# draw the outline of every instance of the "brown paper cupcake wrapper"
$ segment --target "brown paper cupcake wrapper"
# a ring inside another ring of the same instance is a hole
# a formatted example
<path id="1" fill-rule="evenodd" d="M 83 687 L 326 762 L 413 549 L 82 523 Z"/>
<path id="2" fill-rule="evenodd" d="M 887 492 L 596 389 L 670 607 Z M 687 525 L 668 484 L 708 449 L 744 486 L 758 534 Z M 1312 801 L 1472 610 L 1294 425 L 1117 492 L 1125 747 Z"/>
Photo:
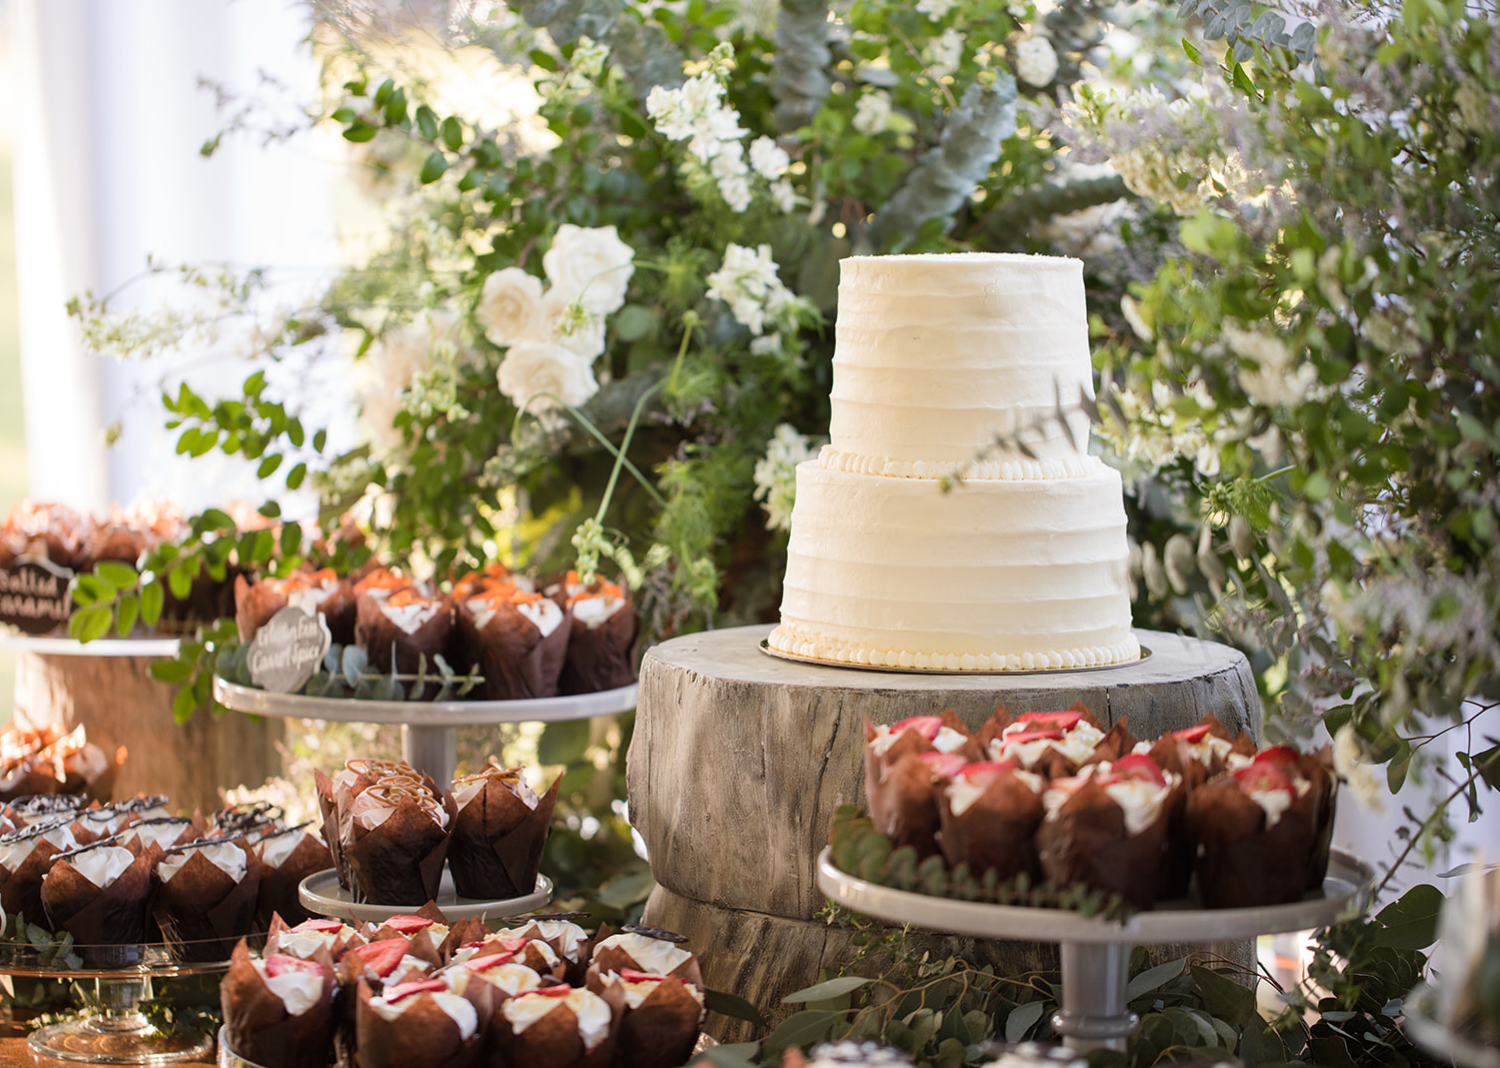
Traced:
<path id="1" fill-rule="evenodd" d="M 236 577 L 233 585 L 236 623 L 241 642 L 248 645 L 261 628 L 281 609 L 288 606 L 288 599 L 270 583 L 261 581 L 250 584 L 243 574 Z"/>
<path id="2" fill-rule="evenodd" d="M 328 1062 L 333 1033 L 333 976 L 325 961 L 322 993 L 318 1001 L 303 1014 L 289 1015 L 282 1000 L 271 991 L 251 961 L 245 942 L 242 938 L 233 951 L 230 966 L 220 986 L 221 1008 L 229 1046 L 236 1054 L 254 1063 L 282 1068 L 324 1068 Z"/>
<path id="3" fill-rule="evenodd" d="M 591 629 L 581 621 L 573 618 L 559 683 L 559 692 L 565 694 L 591 693 L 625 686 L 634 681 L 635 647 L 639 631 L 639 619 L 632 599 L 627 595 L 625 604 L 600 626 Z"/>
<path id="4" fill-rule="evenodd" d="M 1156 899 L 1166 845 L 1167 814 L 1164 810 L 1152 824 L 1133 836 L 1127 834 L 1123 810 L 1093 779 L 1084 783 L 1059 809 L 1055 818 L 1044 819 L 1035 837 L 1044 874 L 1058 885 L 1082 884 L 1098 890 L 1116 893 L 1136 908 L 1149 909 Z"/>
<path id="5" fill-rule="evenodd" d="M 1085 765 L 1103 762 L 1113 763 L 1123 756 L 1130 754 L 1138 743 L 1138 739 L 1130 732 L 1126 724 L 1126 718 L 1122 717 L 1120 721 L 1113 725 L 1097 745 L 1089 759 L 1084 762 Z"/>
<path id="6" fill-rule="evenodd" d="M 7 876 L 0 868 L 0 903 L 8 917 L 23 914 L 28 922 L 39 923 L 45 918 L 40 893 L 43 880 L 53 863 L 52 859 L 59 851 L 56 847 L 39 838 L 29 855 Z"/>
<path id="7" fill-rule="evenodd" d="M 413 995 L 419 1001 L 394 1021 L 386 1021 L 370 1008 L 371 988 L 366 982 L 360 982 L 355 995 L 356 1048 L 353 1061 L 358 1068 L 470 1068 L 480 1063 L 483 1031 L 479 1030 L 465 1042 L 455 1022 L 426 994 Z"/>
<path id="8" fill-rule="evenodd" d="M 403 673 L 416 673 L 421 656 L 425 656 L 429 671 L 435 673 L 434 656 L 448 652 L 453 622 L 452 604 L 446 596 L 441 598 L 439 611 L 418 627 L 415 632 L 408 633 L 389 619 L 382 610 L 383 602 L 367 595 L 356 596 L 355 642 L 368 654 L 370 670 L 382 673 L 390 673 L 393 666 L 393 649 L 395 670 Z M 441 684 L 434 682 L 429 687 L 428 699 L 435 695 Z"/>
<path id="9" fill-rule="evenodd" d="M 152 911 L 170 955 L 175 960 L 187 962 L 208 962 L 228 959 L 236 942 L 253 931 L 261 866 L 257 856 L 241 841 L 236 843 L 245 853 L 247 862 L 244 876 L 238 883 L 199 852 L 192 854 L 169 882 L 156 878 Z"/>
<path id="10" fill-rule="evenodd" d="M 887 764 L 866 746 L 866 798 L 871 817 L 877 830 L 889 837 L 897 848 L 911 845 L 922 859 L 939 852 L 935 836 L 941 825 L 929 767 L 912 748 L 893 763 Z M 891 748 L 903 747 L 907 738 L 901 738 Z"/>
<path id="11" fill-rule="evenodd" d="M 336 805 L 333 781 L 320 769 L 314 769 L 315 790 L 322 820 L 320 833 L 328 849 L 341 886 L 346 890 L 351 886 L 342 853 L 339 832 L 339 817 Z"/>
<path id="12" fill-rule="evenodd" d="M 698 1038 L 703 1012 L 702 1007 L 684 984 L 668 980 L 663 982 L 635 1009 L 627 1009 L 621 1019 L 616 1043 L 616 1062 L 638 1068 L 675 1068 L 689 1061 Z"/>
<path id="13" fill-rule="evenodd" d="M 565 1004 L 561 1004 L 518 1035 L 513 1032 L 502 1011 L 497 1007 L 491 1019 L 491 1036 L 501 1056 L 501 1063 L 512 1065 L 546 1065 L 550 1068 L 605 1068 L 612 1063 L 620 1020 L 620 1011 L 616 1004 L 610 1004 L 614 1015 L 609 1035 L 591 1051 L 586 1049 L 578 1028 L 576 1014 Z"/>
<path id="14" fill-rule="evenodd" d="M 565 608 L 562 622 L 547 637 L 513 605 L 503 604 L 482 629 L 478 627 L 472 610 L 465 602 L 456 609 L 463 661 L 456 669 L 464 672 L 476 662 L 486 680 L 480 685 L 486 698 L 492 700 L 530 699 L 556 696 L 571 631 L 571 616 Z"/>
<path id="15" fill-rule="evenodd" d="M 291 926 L 313 917 L 300 902 L 298 891 L 300 883 L 308 876 L 333 866 L 331 852 L 325 843 L 312 835 L 307 835 L 293 850 L 280 866 L 262 865 L 257 900 L 257 921 L 268 926 L 273 915 L 278 914 Z"/>
<path id="16" fill-rule="evenodd" d="M 462 897 L 478 899 L 502 899 L 522 896 L 534 892 L 540 860 L 550 829 L 560 779 L 540 798 L 533 810 L 501 782 L 491 779 L 455 816 L 449 843 L 448 862 L 456 892 Z"/>
<path id="17" fill-rule="evenodd" d="M 418 907 L 436 898 L 449 844 L 449 832 L 439 827 L 416 803 L 402 802 L 383 823 L 368 831 L 354 824 L 354 840 L 344 844 L 343 854 L 351 879 L 351 888 L 360 900 L 378 904 Z M 453 820 L 453 807 L 450 795 L 445 795 L 451 828 Z"/>
<path id="18" fill-rule="evenodd" d="M 973 874 L 978 876 L 993 868 L 1000 882 L 1007 882 L 1023 872 L 1035 878 L 1041 873 L 1033 838 L 1045 812 L 1041 799 L 1026 783 L 1012 775 L 1002 775 L 989 784 L 979 798 L 961 814 L 954 814 L 941 789 L 937 792 L 940 820 L 942 853 L 950 866 L 966 863 Z"/>
<path id="19" fill-rule="evenodd" d="M 152 870 L 160 852 L 152 850 L 137 855 L 130 865 L 107 887 L 101 889 L 83 876 L 66 860 L 55 861 L 42 885 L 41 898 L 51 930 L 71 933 L 85 962 L 98 966 L 125 966 L 138 963 L 142 954 L 140 945 L 147 941 L 147 922 Z"/>
<path id="20" fill-rule="evenodd" d="M 1209 908 L 1253 907 L 1296 902 L 1302 898 L 1309 882 L 1309 870 L 1317 838 L 1317 799 L 1313 790 L 1295 800 L 1273 827 L 1266 827 L 1265 811 L 1228 776 L 1195 790 L 1187 801 L 1188 822 L 1199 844 L 1196 871 L 1202 902 Z"/>

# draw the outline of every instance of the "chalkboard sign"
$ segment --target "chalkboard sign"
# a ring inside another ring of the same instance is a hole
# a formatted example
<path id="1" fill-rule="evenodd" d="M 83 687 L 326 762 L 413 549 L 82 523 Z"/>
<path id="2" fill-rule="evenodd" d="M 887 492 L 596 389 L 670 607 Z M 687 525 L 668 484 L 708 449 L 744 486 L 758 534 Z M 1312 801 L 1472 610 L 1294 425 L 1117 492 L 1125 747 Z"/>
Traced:
<path id="1" fill-rule="evenodd" d="M 10 568 L 0 568 L 0 622 L 11 624 L 27 635 L 38 636 L 65 629 L 72 607 L 69 587 L 73 572 L 44 560 L 18 562 Z"/>
<path id="2" fill-rule="evenodd" d="M 254 684 L 264 689 L 281 693 L 293 693 L 300 689 L 321 664 L 331 644 L 331 636 L 325 617 L 320 613 L 310 614 L 297 607 L 288 606 L 281 609 L 258 630 L 247 654 L 247 666 Z"/>

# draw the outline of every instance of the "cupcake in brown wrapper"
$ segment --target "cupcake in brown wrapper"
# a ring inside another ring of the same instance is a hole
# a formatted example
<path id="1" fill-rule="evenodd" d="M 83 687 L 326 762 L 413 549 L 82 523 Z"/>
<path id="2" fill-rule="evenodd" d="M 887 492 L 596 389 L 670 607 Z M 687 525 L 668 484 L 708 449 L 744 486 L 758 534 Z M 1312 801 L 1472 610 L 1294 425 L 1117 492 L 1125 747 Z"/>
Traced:
<path id="1" fill-rule="evenodd" d="M 1180 782 L 1143 756 L 1133 755 L 1111 765 L 1091 765 L 1075 778 L 1054 781 L 1043 798 L 1047 812 L 1037 832 L 1038 853 L 1045 876 L 1059 885 L 1083 884 L 1095 889 L 1118 894 L 1135 908 L 1148 909 L 1156 900 L 1167 859 L 1167 831 L 1172 806 L 1181 802 Z"/>
<path id="2" fill-rule="evenodd" d="M 153 846 L 164 852 L 177 846 L 187 844 L 205 835 L 206 829 L 200 819 L 184 817 L 156 817 L 151 819 L 137 820 L 123 826 L 116 836 L 124 846 L 135 852 L 145 852 Z"/>
<path id="3" fill-rule="evenodd" d="M 265 947 L 265 955 L 280 954 L 313 960 L 324 952 L 336 964 L 348 950 L 364 945 L 366 940 L 353 927 L 336 920 L 314 918 L 289 926 L 279 914 L 274 914 L 268 926 Z"/>
<path id="4" fill-rule="evenodd" d="M 616 1042 L 615 1063 L 633 1068 L 675 1068 L 686 1063 L 692 1055 L 706 1011 L 703 990 L 682 980 L 629 970 L 619 974 L 599 972 L 597 968 L 590 968 L 587 988 L 607 997 L 615 986 L 624 1005 Z"/>
<path id="5" fill-rule="evenodd" d="M 950 709 L 939 716 L 914 717 L 889 726 L 865 723 L 865 790 L 867 806 L 877 830 L 891 838 L 897 846 L 910 845 L 923 857 L 936 854 L 939 819 L 933 785 L 936 776 L 955 774 L 963 764 L 982 758 L 980 747 Z"/>
<path id="6" fill-rule="evenodd" d="M 418 785 L 400 780 L 381 782 L 363 791 L 350 806 L 347 837 L 341 839 L 341 851 L 349 870 L 352 891 L 365 901 L 386 905 L 419 906 L 436 898 L 446 857 L 454 812 L 451 794 L 440 801 Z"/>
<path id="7" fill-rule="evenodd" d="M 1194 727 L 1166 733 L 1152 744 L 1140 743 L 1149 756 L 1164 769 L 1182 777 L 1185 789 L 1190 791 L 1227 771 L 1229 755 L 1234 751 L 1235 741 L 1217 718 L 1210 712 Z"/>
<path id="8" fill-rule="evenodd" d="M 1024 872 L 1035 878 L 1041 873 L 1033 838 L 1045 812 L 1041 798 L 1047 784 L 1038 776 L 1021 770 L 1013 763 L 978 762 L 964 766 L 957 775 L 939 782 L 936 792 L 940 816 L 942 853 L 951 867 L 965 862 L 975 876 L 993 869 L 1002 883 Z"/>
<path id="9" fill-rule="evenodd" d="M 1321 797 L 1310 780 L 1300 774 L 1298 754 L 1280 746 L 1256 756 L 1252 761 L 1196 789 L 1187 800 L 1187 818 L 1198 844 L 1197 875 L 1202 902 L 1209 908 L 1253 907 L 1301 900 L 1312 878 L 1312 866 L 1319 842 Z"/>
<path id="10" fill-rule="evenodd" d="M 208 839 L 171 849 L 159 858 L 155 870 L 155 888 L 152 911 L 170 954 L 174 960 L 196 962 L 227 960 L 237 940 L 253 931 L 261 864 L 244 840 Z"/>
<path id="11" fill-rule="evenodd" d="M 64 780 L 55 760 L 48 754 L 38 752 L 16 758 L 0 769 L 0 801 L 8 802 L 21 797 L 59 792 Z"/>
<path id="12" fill-rule="evenodd" d="M 1132 753 L 1139 743 L 1135 736 L 1128 729 L 1126 717 L 1121 717 L 1104 735 L 1085 764 L 1105 762 L 1112 763 Z"/>
<path id="13" fill-rule="evenodd" d="M 322 821 L 320 828 L 320 834 L 328 850 L 341 887 L 349 890 L 350 884 L 346 865 L 342 856 L 339 822 L 333 781 L 320 769 L 314 769 L 315 792 Z"/>
<path id="14" fill-rule="evenodd" d="M 629 685 L 635 678 L 635 646 L 639 631 L 639 618 L 629 593 L 623 586 L 601 580 L 569 596 L 565 604 L 571 621 L 567 647 L 558 691 L 565 694 L 591 693 Z"/>
<path id="15" fill-rule="evenodd" d="M 612 934 L 607 924 L 601 924 L 592 938 L 575 920 L 586 918 L 585 913 L 544 913 L 528 917 L 511 918 L 503 921 L 509 925 L 498 932 L 500 936 L 544 943 L 562 963 L 562 970 L 555 973 L 573 986 L 582 982 L 595 945 Z"/>
<path id="16" fill-rule="evenodd" d="M 257 900 L 257 919 L 262 924 L 269 924 L 273 914 L 278 914 L 286 921 L 295 925 L 312 917 L 299 900 L 299 885 L 307 876 L 333 867 L 332 855 L 325 842 L 307 829 L 309 824 L 262 833 L 253 843 L 261 862 L 261 874 Z"/>
<path id="17" fill-rule="evenodd" d="M 550 830 L 558 783 L 538 797 L 526 782 L 522 768 L 502 768 L 493 761 L 483 772 L 454 780 L 452 794 L 456 808 L 447 855 L 456 893 L 472 899 L 502 899 L 522 896 L 535 891 L 540 860 Z"/>
<path id="18" fill-rule="evenodd" d="M 472 1001 L 449 989 L 445 980 L 435 979 L 390 986 L 377 995 L 362 981 L 356 991 L 356 1068 L 467 1068 L 480 1063 L 482 1030 L 478 1010 Z"/>
<path id="19" fill-rule="evenodd" d="M 84 962 L 96 966 L 127 966 L 140 962 L 142 954 L 141 944 L 147 941 L 148 900 L 151 889 L 151 872 L 160 852 L 154 847 L 138 854 L 111 839 L 55 856 L 41 886 L 40 897 L 51 930 L 71 932 Z"/>
<path id="20" fill-rule="evenodd" d="M 420 935 L 412 938 L 398 936 L 369 942 L 349 948 L 338 961 L 337 976 L 341 987 L 351 989 L 361 981 L 368 982 L 376 993 L 385 986 L 424 979 L 439 967 L 439 956 L 429 937 Z"/>
<path id="21" fill-rule="evenodd" d="M 35 823 L 25 828 L 0 837 L 0 904 L 8 916 L 23 915 L 30 922 L 39 924 L 44 915 L 40 893 L 42 883 L 57 853 L 72 851 L 78 845 L 70 829 L 72 820 L 67 814 Z"/>
<path id="22" fill-rule="evenodd" d="M 568 611 L 541 595 L 506 586 L 490 586 L 457 604 L 457 626 L 462 670 L 476 663 L 485 680 L 479 687 L 490 701 L 555 697 L 569 641 L 570 625 Z"/>
<path id="23" fill-rule="evenodd" d="M 595 945 L 590 964 L 603 972 L 621 973 L 626 969 L 657 975 L 679 978 L 700 988 L 704 985 L 698 956 L 682 947 L 686 939 L 681 935 L 652 928 L 626 926 L 620 933 L 602 939 Z"/>
<path id="24" fill-rule="evenodd" d="M 220 995 L 226 1038 L 231 1051 L 252 1063 L 289 1068 L 322 1068 L 330 1063 L 334 1022 L 333 1003 L 335 989 L 331 964 L 327 959 L 309 960 L 268 953 L 263 960 L 253 960 L 243 939 L 234 947 L 228 970 L 221 983 Z"/>
<path id="25" fill-rule="evenodd" d="M 620 1016 L 623 1010 L 623 994 L 614 985 L 599 993 L 584 989 L 558 986 L 529 992 L 505 999 L 496 1007 L 491 1019 L 491 1036 L 504 1064 L 522 1065 L 547 1065 L 551 1068 L 605 1068 L 611 1063 Z"/>
<path id="26" fill-rule="evenodd" d="M 429 671 L 436 677 L 435 656 L 447 653 L 453 622 L 453 607 L 446 595 L 428 597 L 411 586 L 378 598 L 367 594 L 356 597 L 355 641 L 367 653 L 371 670 L 382 673 L 415 673 L 424 660 Z M 436 682 L 429 684 L 428 699 L 437 692 L 440 684 Z"/>

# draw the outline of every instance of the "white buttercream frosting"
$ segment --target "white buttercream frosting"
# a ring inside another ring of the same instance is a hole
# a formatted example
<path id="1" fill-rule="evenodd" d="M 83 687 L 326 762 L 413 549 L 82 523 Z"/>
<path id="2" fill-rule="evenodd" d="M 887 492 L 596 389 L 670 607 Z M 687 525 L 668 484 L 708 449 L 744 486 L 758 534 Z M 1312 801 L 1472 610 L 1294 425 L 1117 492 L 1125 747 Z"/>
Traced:
<path id="1" fill-rule="evenodd" d="M 771 648 L 794 656 L 877 667 L 957 672 L 1043 670 L 1109 665 L 1139 659 L 1139 644 L 1132 634 L 1123 494 L 1119 474 L 1088 455 L 1089 421 L 1076 402 L 1093 393 L 1081 264 L 1069 259 L 966 253 L 924 256 L 851 257 L 842 262 L 832 396 L 831 443 L 820 459 L 799 464 L 780 624 L 768 640 Z M 992 453 L 964 473 L 964 483 L 944 493 L 942 478 L 992 444 L 996 435 L 1019 435 L 1034 455 Z M 1058 404 L 1067 410 L 1071 434 L 1057 422 Z"/>
<path id="2" fill-rule="evenodd" d="M 563 621 L 563 610 L 553 601 L 547 598 L 540 598 L 534 601 L 518 602 L 516 606 L 518 611 L 538 628 L 543 638 L 552 634 Z"/>
<path id="3" fill-rule="evenodd" d="M 129 825 L 122 837 L 135 837 L 139 839 L 142 848 L 148 848 L 153 844 L 165 849 L 173 845 L 191 825 L 191 820 L 184 819 L 158 823 L 142 821 Z"/>
<path id="4" fill-rule="evenodd" d="M 383 1019 L 393 1022 L 423 997 L 430 997 L 437 1005 L 458 1027 L 461 1037 L 465 1041 L 474 1035 L 478 1028 L 477 1012 L 473 1004 L 457 994 L 447 991 L 426 991 L 402 998 L 393 1003 L 387 1002 L 383 995 L 370 998 L 370 1008 Z"/>
<path id="5" fill-rule="evenodd" d="M 135 860 L 135 854 L 126 848 L 115 846 L 102 846 L 84 852 L 68 859 L 75 870 L 92 884 L 102 889 L 111 885 Z"/>
<path id="6" fill-rule="evenodd" d="M 286 862 L 304 839 L 311 835 L 306 829 L 295 829 L 264 838 L 261 843 L 261 862 L 276 869 Z"/>
<path id="7" fill-rule="evenodd" d="M 564 998 L 534 994 L 526 994 L 508 999 L 502 1004 L 502 1011 L 515 1034 L 521 1033 L 562 1004 L 566 1004 L 574 1013 L 578 1021 L 579 1033 L 587 1050 L 595 1049 L 608 1035 L 613 1015 L 607 1003 L 597 995 L 585 989 L 573 989 Z"/>
<path id="8" fill-rule="evenodd" d="M 974 805 L 982 795 L 992 780 L 989 776 L 966 776 L 962 775 L 953 779 L 946 787 L 946 795 L 951 812 L 955 815 L 961 815 Z M 1029 772 L 1016 770 L 1010 773 L 1026 784 L 1034 793 L 1041 794 L 1047 784 L 1041 777 Z"/>
<path id="9" fill-rule="evenodd" d="M 1163 772 L 1165 782 L 1161 785 L 1135 778 L 1128 778 L 1102 786 L 1105 792 L 1123 811 L 1126 832 L 1130 835 L 1138 834 L 1156 821 L 1169 794 L 1179 780 L 1172 772 Z M 1058 817 L 1061 807 L 1086 780 L 1095 775 L 1106 776 L 1112 767 L 1108 762 L 1085 767 L 1077 776 L 1055 780 L 1042 796 L 1047 820 L 1054 820 Z"/>
<path id="10" fill-rule="evenodd" d="M 302 959 L 309 959 L 320 949 L 327 949 L 331 952 L 340 938 L 348 936 L 353 931 L 347 929 L 340 931 L 284 931 L 276 937 L 276 952 Z"/>
<path id="11" fill-rule="evenodd" d="M 583 623 L 589 629 L 596 629 L 601 626 L 622 609 L 626 602 L 624 597 L 601 596 L 580 598 L 571 603 L 574 619 Z"/>
<path id="12" fill-rule="evenodd" d="M 289 1016 L 299 1016 L 305 1013 L 319 1001 L 323 990 L 323 977 L 300 969 L 290 969 L 273 976 L 268 973 L 264 961 L 252 961 L 270 991 L 280 998 Z"/>
<path id="13" fill-rule="evenodd" d="M 477 971 L 470 973 L 513 996 L 533 990 L 540 986 L 541 978 L 537 972 L 525 965 L 510 961 L 481 971 Z"/>
<path id="14" fill-rule="evenodd" d="M 45 842 L 50 844 L 59 852 L 65 852 L 77 848 L 77 843 L 70 829 L 66 824 L 51 829 L 39 835 L 31 836 L 13 843 L 0 845 L 0 866 L 8 872 L 14 872 L 40 843 Z"/>
<path id="15" fill-rule="evenodd" d="M 414 634 L 425 623 L 436 616 L 441 607 L 441 603 L 414 601 L 403 605 L 383 604 L 382 610 L 387 618 L 396 626 L 409 635 Z"/>
<path id="16" fill-rule="evenodd" d="M 676 968 L 690 959 L 692 954 L 672 942 L 635 933 L 624 933 L 609 937 L 595 947 L 595 955 L 607 948 L 618 948 L 625 952 L 640 966 L 640 970 L 651 974 L 668 975 Z"/>
<path id="17" fill-rule="evenodd" d="M 632 1010 L 640 1008 L 641 1004 L 655 991 L 663 980 L 657 979 L 630 981 L 611 973 L 608 978 L 618 983 L 622 988 L 628 1008 Z M 705 1003 L 704 996 L 701 990 L 691 984 L 684 984 L 687 990 L 702 1007 Z M 677 980 L 664 980 L 670 982 L 677 982 Z"/>
<path id="18" fill-rule="evenodd" d="M 481 792 L 490 778 L 486 777 L 454 783 L 452 793 L 457 807 L 461 810 Z M 506 785 L 528 808 L 535 810 L 540 799 L 521 774 L 516 782 Z"/>
<path id="19" fill-rule="evenodd" d="M 519 937 L 522 932 L 534 926 L 542 938 L 547 942 L 556 944 L 564 957 L 573 962 L 578 962 L 582 944 L 587 940 L 589 934 L 580 926 L 572 922 L 540 919 L 521 927 L 500 931 L 501 935 L 507 937 Z"/>
<path id="20" fill-rule="evenodd" d="M 1019 721 L 1007 727 L 999 738 L 992 740 L 988 748 L 991 759 L 998 760 L 1013 758 L 1026 768 L 1030 768 L 1050 749 L 1055 749 L 1074 764 L 1081 764 L 1092 756 L 1095 749 L 1104 736 L 1104 732 L 1086 722 L 1080 721 L 1056 739 L 1041 738 L 1026 742 L 1015 742 L 1016 736 L 1048 728 L 1045 724 L 1026 721 Z"/>
<path id="21" fill-rule="evenodd" d="M 157 872 L 163 882 L 169 882 L 195 852 L 200 853 L 237 883 L 244 878 L 247 866 L 246 856 L 243 850 L 233 842 L 228 842 L 188 848 L 168 854 L 158 863 Z"/>

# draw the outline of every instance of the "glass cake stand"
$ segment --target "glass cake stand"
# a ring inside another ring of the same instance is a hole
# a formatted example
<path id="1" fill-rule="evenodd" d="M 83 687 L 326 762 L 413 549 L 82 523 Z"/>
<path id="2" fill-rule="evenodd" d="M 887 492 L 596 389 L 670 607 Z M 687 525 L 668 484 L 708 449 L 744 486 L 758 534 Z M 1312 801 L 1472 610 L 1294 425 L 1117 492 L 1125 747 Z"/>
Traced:
<path id="1" fill-rule="evenodd" d="M 421 702 L 362 700 L 275 693 L 214 677 L 214 698 L 225 706 L 245 713 L 282 718 L 303 718 L 326 721 L 402 725 L 404 759 L 439 783 L 451 782 L 456 761 L 456 729 L 461 726 L 576 720 L 628 711 L 636 707 L 638 683 L 596 693 L 508 701 L 460 700 Z"/>
<path id="2" fill-rule="evenodd" d="M 95 1001 L 82 1016 L 37 1029 L 27 1036 L 28 1047 L 43 1058 L 90 1064 L 154 1065 L 207 1059 L 213 1054 L 214 1036 L 180 1024 L 168 1032 L 159 1028 L 141 1009 L 141 1003 L 153 998 L 152 980 L 192 976 L 226 971 L 229 961 L 177 962 L 162 944 L 98 946 L 73 946 L 74 952 L 101 959 L 140 959 L 132 964 L 67 967 L 30 946 L 0 943 L 0 972 L 15 977 L 93 982 Z"/>
<path id="3" fill-rule="evenodd" d="M 1343 851 L 1333 850 L 1323 888 L 1291 904 L 1235 909 L 1208 909 L 1192 899 L 1159 903 L 1155 909 L 1137 913 L 1121 923 L 1057 909 L 1000 905 L 936 897 L 874 884 L 837 869 L 827 847 L 818 858 L 817 884 L 835 903 L 888 922 L 912 924 L 933 931 L 985 938 L 1059 942 L 1061 952 L 1062 986 L 1061 1009 L 1051 1021 L 1069 1047 L 1082 1051 L 1099 1048 L 1122 1050 L 1138 1019 L 1128 1008 L 1129 962 L 1134 945 L 1223 941 L 1327 926 L 1363 914 L 1373 896 L 1374 870 L 1365 862 Z"/>

